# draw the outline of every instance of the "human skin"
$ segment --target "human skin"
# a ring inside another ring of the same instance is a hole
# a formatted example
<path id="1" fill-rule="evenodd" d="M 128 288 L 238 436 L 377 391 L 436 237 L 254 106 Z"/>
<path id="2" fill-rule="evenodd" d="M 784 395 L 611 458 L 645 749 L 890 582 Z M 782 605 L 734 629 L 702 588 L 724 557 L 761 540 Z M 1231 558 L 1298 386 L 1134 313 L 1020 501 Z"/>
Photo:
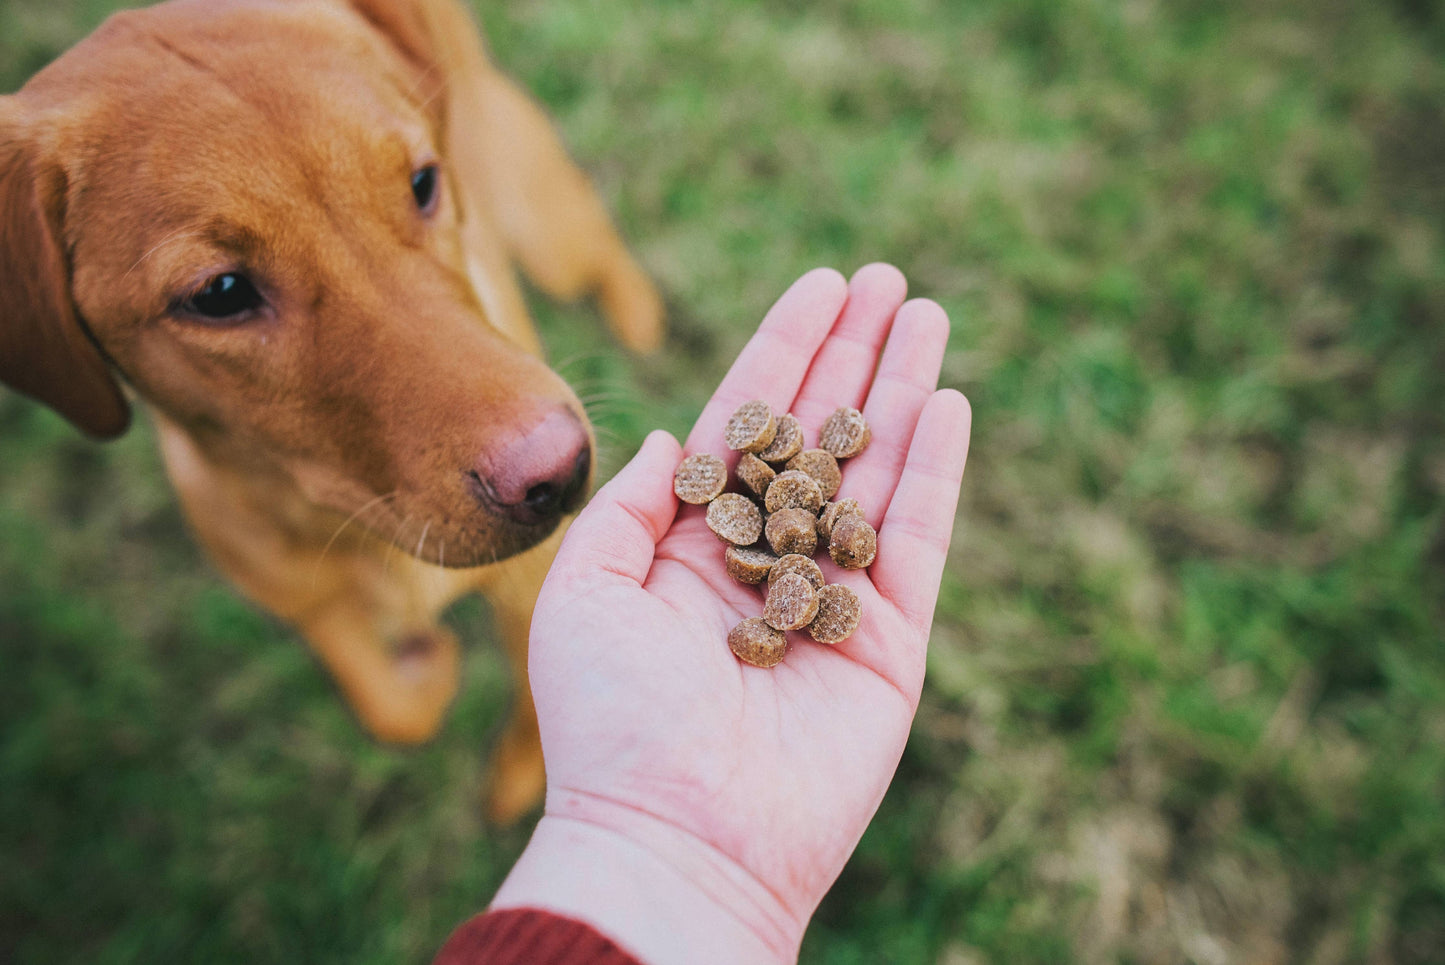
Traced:
<path id="1" fill-rule="evenodd" d="M 490 907 L 540 907 L 587 922 L 647 963 L 762 963 L 795 961 L 807 923 L 871 820 L 897 767 L 917 706 L 924 676 L 926 647 L 967 455 L 971 412 L 962 394 L 936 388 L 949 326 L 942 308 L 926 300 L 907 301 L 902 273 L 887 265 L 869 265 L 849 280 L 821 268 L 802 277 L 774 305 L 698 419 L 684 447 L 664 431 L 650 434 L 637 454 L 572 524 L 541 594 L 532 625 L 530 671 L 547 768 L 547 805 L 532 838 Z M 703 507 L 681 505 L 672 492 L 672 472 L 685 453 L 710 452 L 736 463 L 723 444 L 723 425 L 736 406 L 753 397 L 798 417 L 810 437 L 838 405 L 861 408 L 874 437 L 866 452 L 844 463 L 840 498 L 855 497 L 878 532 L 878 558 L 868 570 L 842 570 L 820 557 L 826 580 L 850 586 L 862 601 L 862 620 L 850 639 L 830 647 L 794 631 L 785 662 L 769 670 L 741 664 L 725 643 L 730 627 L 762 611 L 760 591 L 727 578 L 722 546 L 704 523 Z"/>

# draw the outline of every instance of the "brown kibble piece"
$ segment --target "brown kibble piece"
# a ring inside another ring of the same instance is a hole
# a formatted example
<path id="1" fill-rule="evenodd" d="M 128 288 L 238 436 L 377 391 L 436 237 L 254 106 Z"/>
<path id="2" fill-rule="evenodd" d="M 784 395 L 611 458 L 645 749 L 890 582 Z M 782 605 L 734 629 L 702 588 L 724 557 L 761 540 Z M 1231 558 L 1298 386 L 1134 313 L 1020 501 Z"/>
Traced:
<path id="1" fill-rule="evenodd" d="M 768 517 L 765 530 L 768 543 L 779 556 L 795 553 L 811 557 L 817 548 L 816 520 L 812 513 L 800 508 L 786 508 Z"/>
<path id="2" fill-rule="evenodd" d="M 730 648 L 738 658 L 749 664 L 764 668 L 774 667 L 782 661 L 787 649 L 787 640 L 785 634 L 771 627 L 761 618 L 753 617 L 742 621 L 729 632 L 728 641 Z"/>
<path id="3" fill-rule="evenodd" d="M 756 585 L 769 578 L 771 571 L 778 562 L 778 557 L 764 550 L 729 545 L 725 552 L 726 571 L 731 578 L 743 584 Z"/>
<path id="4" fill-rule="evenodd" d="M 674 492 L 682 502 L 697 505 L 705 505 L 722 493 L 727 483 L 727 471 L 724 462 L 717 457 L 708 453 L 698 453 L 684 459 L 674 472 Z"/>
<path id="5" fill-rule="evenodd" d="M 786 471 L 778 475 L 769 486 L 765 498 L 765 507 L 769 513 L 775 513 L 783 509 L 800 508 L 815 516 L 822 506 L 823 500 L 821 491 L 816 481 L 807 473 L 799 471 Z"/>
<path id="6" fill-rule="evenodd" d="M 828 546 L 831 558 L 842 568 L 859 569 L 869 566 L 876 556 L 877 546 L 876 532 L 861 515 L 841 515 L 834 522 Z"/>
<path id="7" fill-rule="evenodd" d="M 776 430 L 776 421 L 768 404 L 761 400 L 752 400 L 741 405 L 730 418 L 725 429 L 725 443 L 731 450 L 757 452 L 767 447 L 773 440 Z"/>
<path id="8" fill-rule="evenodd" d="M 751 491 L 759 497 L 763 497 L 777 474 L 775 470 L 755 454 L 749 453 L 744 453 L 737 464 L 736 473 L 740 481 Z"/>
<path id="9" fill-rule="evenodd" d="M 809 449 L 798 454 L 786 464 L 786 470 L 804 472 L 814 479 L 821 491 L 823 500 L 831 500 L 841 485 L 842 475 L 836 458 L 830 453 L 822 449 Z"/>
<path id="10" fill-rule="evenodd" d="M 763 518 L 756 505 L 745 496 L 736 493 L 730 494 L 725 493 L 714 499 L 708 506 L 706 513 L 707 526 L 720 538 L 737 546 L 749 546 L 758 541 L 763 529 Z"/>
<path id="11" fill-rule="evenodd" d="M 838 501 L 826 503 L 820 513 L 817 525 L 818 535 L 825 543 L 831 539 L 832 530 L 838 518 L 844 515 L 862 515 L 862 510 L 856 499 L 846 498 Z"/>
<path id="12" fill-rule="evenodd" d="M 777 558 L 767 578 L 771 582 L 786 575 L 801 575 L 817 590 L 824 586 L 824 579 L 821 569 L 810 557 L 794 553 Z"/>
<path id="13" fill-rule="evenodd" d="M 819 436 L 819 446 L 837 458 L 847 458 L 855 456 L 862 452 L 871 440 L 871 432 L 861 413 L 856 408 L 840 407 L 831 414 L 824 423 Z"/>
<path id="14" fill-rule="evenodd" d="M 768 462 L 786 462 L 802 450 L 804 439 L 801 423 L 791 413 L 778 417 L 774 438 L 771 443 L 758 453 L 759 457 Z"/>
<path id="15" fill-rule="evenodd" d="M 819 643 L 836 644 L 850 636 L 857 627 L 861 614 L 861 606 L 857 595 L 849 588 L 840 584 L 829 584 L 817 590 L 818 610 L 813 622 L 808 626 L 808 632 Z"/>
<path id="16" fill-rule="evenodd" d="M 793 573 L 770 582 L 762 619 L 771 627 L 778 630 L 789 630 L 800 629 L 812 622 L 818 611 L 818 594 L 805 577 Z"/>

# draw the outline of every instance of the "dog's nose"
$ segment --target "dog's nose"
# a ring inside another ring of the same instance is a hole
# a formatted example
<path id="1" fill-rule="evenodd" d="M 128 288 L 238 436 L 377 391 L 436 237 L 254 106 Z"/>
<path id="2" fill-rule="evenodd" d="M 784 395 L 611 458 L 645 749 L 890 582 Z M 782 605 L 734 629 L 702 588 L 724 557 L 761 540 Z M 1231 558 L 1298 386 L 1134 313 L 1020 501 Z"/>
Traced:
<path id="1" fill-rule="evenodd" d="M 552 521 L 578 507 L 585 496 L 590 476 L 592 456 L 590 440 L 579 419 L 568 409 L 560 407 L 550 412 L 530 429 L 489 444 L 469 474 L 476 495 L 494 511 L 524 525 Z"/>

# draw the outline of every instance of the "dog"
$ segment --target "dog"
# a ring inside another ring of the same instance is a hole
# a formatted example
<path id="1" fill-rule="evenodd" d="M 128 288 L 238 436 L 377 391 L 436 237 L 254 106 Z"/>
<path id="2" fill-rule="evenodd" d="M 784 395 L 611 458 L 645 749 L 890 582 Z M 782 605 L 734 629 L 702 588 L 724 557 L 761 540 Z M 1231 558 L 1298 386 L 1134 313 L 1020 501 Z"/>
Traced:
<path id="1" fill-rule="evenodd" d="M 51 407 L 95 439 L 124 433 L 133 396 L 145 404 L 156 426 L 167 472 L 195 535 L 221 570 L 252 600 L 296 627 L 331 673 L 364 727 L 384 743 L 417 744 L 435 734 L 458 687 L 458 643 L 437 616 L 459 594 L 484 593 L 517 682 L 513 709 L 491 758 L 487 810 L 496 821 L 513 821 L 536 805 L 544 788 L 543 760 L 525 670 L 531 608 L 569 517 L 590 491 L 594 439 L 579 399 L 545 363 L 515 269 L 558 300 L 594 295 L 619 342 L 638 353 L 654 350 L 662 337 L 662 302 L 541 109 L 491 62 L 470 13 L 456 0 L 177 0 L 116 15 L 0 103 L 0 380 Z"/>

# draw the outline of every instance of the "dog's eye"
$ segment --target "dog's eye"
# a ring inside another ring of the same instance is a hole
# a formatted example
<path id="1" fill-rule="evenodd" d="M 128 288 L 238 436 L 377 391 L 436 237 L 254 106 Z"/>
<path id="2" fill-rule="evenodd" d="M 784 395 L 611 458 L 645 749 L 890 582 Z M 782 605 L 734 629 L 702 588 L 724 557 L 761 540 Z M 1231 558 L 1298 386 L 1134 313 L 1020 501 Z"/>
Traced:
<path id="1" fill-rule="evenodd" d="M 438 173 L 436 164 L 429 164 L 420 168 L 411 176 L 411 189 L 418 209 L 424 213 L 429 213 L 436 200 L 438 183 Z"/>
<path id="2" fill-rule="evenodd" d="M 237 273 L 225 273 L 211 278 L 204 286 L 189 297 L 182 305 L 183 309 L 197 315 L 216 320 L 227 320 L 259 308 L 263 303 L 262 297 L 247 277 Z"/>

